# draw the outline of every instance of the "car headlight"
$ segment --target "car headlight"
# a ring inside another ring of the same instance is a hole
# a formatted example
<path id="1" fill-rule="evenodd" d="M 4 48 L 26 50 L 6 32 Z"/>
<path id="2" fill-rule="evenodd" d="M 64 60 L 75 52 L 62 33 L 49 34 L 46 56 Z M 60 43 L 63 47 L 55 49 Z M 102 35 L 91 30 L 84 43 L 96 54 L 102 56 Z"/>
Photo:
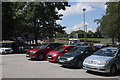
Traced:
<path id="1" fill-rule="evenodd" d="M 4 49 L 1 49 L 1 51 L 4 51 Z"/>
<path id="2" fill-rule="evenodd" d="M 57 58 L 60 59 L 60 56 Z"/>
<path id="3" fill-rule="evenodd" d="M 102 61 L 98 62 L 98 65 L 105 65 L 109 63 L 108 61 Z"/>
<path id="4" fill-rule="evenodd" d="M 36 53 L 38 51 L 34 51 L 31 53 Z"/>
<path id="5" fill-rule="evenodd" d="M 60 53 L 55 53 L 57 54 L 53 54 L 53 56 L 56 56 Z"/>
<path id="6" fill-rule="evenodd" d="M 66 59 L 69 61 L 70 61 L 74 59 L 74 57 L 71 57 Z"/>

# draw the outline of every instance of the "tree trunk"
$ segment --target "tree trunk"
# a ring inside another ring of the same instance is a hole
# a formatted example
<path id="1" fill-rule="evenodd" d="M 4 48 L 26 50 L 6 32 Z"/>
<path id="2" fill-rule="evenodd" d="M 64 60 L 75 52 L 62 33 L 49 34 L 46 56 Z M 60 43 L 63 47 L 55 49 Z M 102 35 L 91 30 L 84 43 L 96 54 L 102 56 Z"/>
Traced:
<path id="1" fill-rule="evenodd" d="M 38 41 L 38 38 L 36 34 L 35 35 L 35 44 L 38 44 L 37 39 Z"/>

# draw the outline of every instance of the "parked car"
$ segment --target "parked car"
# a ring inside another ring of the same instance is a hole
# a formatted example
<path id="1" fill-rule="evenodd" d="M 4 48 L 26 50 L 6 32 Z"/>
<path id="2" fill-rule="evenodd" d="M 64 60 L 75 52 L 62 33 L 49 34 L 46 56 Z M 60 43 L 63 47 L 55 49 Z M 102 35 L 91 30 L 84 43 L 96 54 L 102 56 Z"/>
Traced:
<path id="1" fill-rule="evenodd" d="M 58 63 L 64 66 L 71 67 L 82 67 L 82 64 L 85 58 L 93 54 L 93 49 L 91 47 L 87 46 L 80 46 L 73 48 L 73 49 L 66 53 L 58 57 Z"/>
<path id="2" fill-rule="evenodd" d="M 120 67 L 120 49 L 119 49 L 116 47 L 105 47 L 107 48 L 103 48 L 99 50 L 92 55 L 86 58 L 83 63 L 83 68 L 87 70 L 99 72 L 108 73 L 116 73 L 118 69 L 119 71 Z"/>
<path id="3" fill-rule="evenodd" d="M 107 45 L 105 44 L 94 44 L 93 46 L 97 48 L 98 50 L 102 48 L 107 47 Z"/>
<path id="4" fill-rule="evenodd" d="M 11 48 L 10 44 L 6 43 L 0 43 L 0 53 L 3 54 L 9 53 L 13 53 L 13 49 Z"/>
<path id="5" fill-rule="evenodd" d="M 28 57 L 32 59 L 38 59 L 42 60 L 46 58 L 48 52 L 49 52 L 53 50 L 59 46 L 64 45 L 60 43 L 44 43 L 46 44 L 42 44 L 42 45 L 38 47 L 33 49 L 29 49 L 26 54 L 26 57 Z"/>
<path id="6" fill-rule="evenodd" d="M 14 53 L 19 52 L 26 52 L 28 48 L 28 45 L 22 42 L 14 42 L 10 44 L 12 45 L 11 46 L 12 48 Z"/>
<path id="7" fill-rule="evenodd" d="M 87 42 L 82 42 L 80 43 L 75 44 L 78 46 L 88 46 L 93 45 L 93 43 Z"/>
<path id="8" fill-rule="evenodd" d="M 63 45 L 59 47 L 58 47 L 55 49 L 51 51 L 47 54 L 47 60 L 50 61 L 57 61 L 57 58 L 61 55 L 69 51 L 75 47 L 77 46 L 74 45 Z"/>

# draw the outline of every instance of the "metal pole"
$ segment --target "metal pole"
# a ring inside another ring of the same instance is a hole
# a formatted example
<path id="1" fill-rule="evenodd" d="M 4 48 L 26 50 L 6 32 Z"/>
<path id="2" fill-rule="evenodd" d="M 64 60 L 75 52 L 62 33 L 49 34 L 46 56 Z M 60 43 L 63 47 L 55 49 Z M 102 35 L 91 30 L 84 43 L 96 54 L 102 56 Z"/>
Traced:
<path id="1" fill-rule="evenodd" d="M 85 25 L 86 27 L 86 41 L 87 39 L 87 25 Z"/>
<path id="2" fill-rule="evenodd" d="M 86 39 L 85 34 L 86 30 L 85 29 L 85 13 L 86 9 L 84 8 L 83 7 L 83 11 L 84 23 L 84 43 Z"/>

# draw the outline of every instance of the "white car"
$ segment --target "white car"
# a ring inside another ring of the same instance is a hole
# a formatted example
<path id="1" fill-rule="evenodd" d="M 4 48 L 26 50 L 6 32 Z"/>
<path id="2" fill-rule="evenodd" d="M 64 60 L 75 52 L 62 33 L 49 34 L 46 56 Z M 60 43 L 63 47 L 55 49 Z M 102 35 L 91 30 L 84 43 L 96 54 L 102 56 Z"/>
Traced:
<path id="1" fill-rule="evenodd" d="M 5 43 L 1 43 L 3 44 L 0 44 L 0 53 L 2 54 L 9 53 L 13 53 L 13 49 L 11 48 L 9 44 Z"/>

